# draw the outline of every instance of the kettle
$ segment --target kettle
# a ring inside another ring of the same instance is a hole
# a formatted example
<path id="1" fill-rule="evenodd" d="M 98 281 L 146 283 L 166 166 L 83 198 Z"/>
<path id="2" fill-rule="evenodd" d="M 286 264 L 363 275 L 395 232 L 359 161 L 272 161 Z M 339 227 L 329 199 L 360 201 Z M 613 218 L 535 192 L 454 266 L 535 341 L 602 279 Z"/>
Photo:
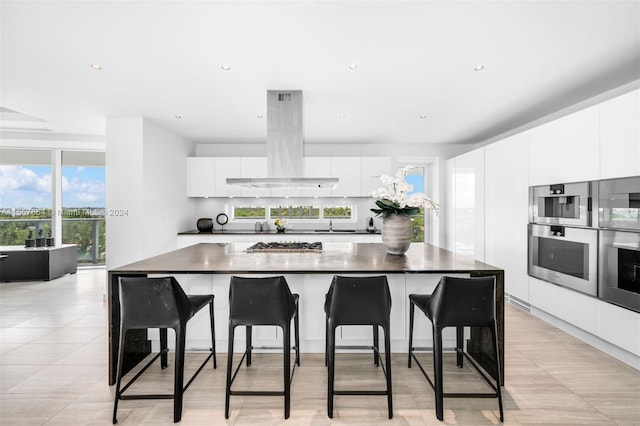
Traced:
<path id="1" fill-rule="evenodd" d="M 374 224 L 373 218 L 368 216 L 367 221 L 366 231 L 370 233 L 375 233 L 377 230 Z"/>

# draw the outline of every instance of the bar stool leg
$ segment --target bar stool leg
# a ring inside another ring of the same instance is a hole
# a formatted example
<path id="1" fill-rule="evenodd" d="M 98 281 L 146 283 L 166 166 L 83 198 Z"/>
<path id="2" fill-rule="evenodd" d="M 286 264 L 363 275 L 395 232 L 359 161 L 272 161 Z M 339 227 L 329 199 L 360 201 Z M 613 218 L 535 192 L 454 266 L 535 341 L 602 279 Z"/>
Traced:
<path id="1" fill-rule="evenodd" d="M 160 348 L 161 354 L 160 358 L 161 364 L 161 369 L 166 369 L 168 366 L 168 352 L 166 351 L 168 347 L 168 337 L 167 328 L 159 328 L 160 342 Z"/>
<path id="2" fill-rule="evenodd" d="M 408 361 L 408 368 L 411 368 L 412 361 L 413 345 L 413 334 L 414 316 L 414 312 L 415 306 L 410 300 L 410 315 L 409 334 L 409 338 Z"/>
<path id="3" fill-rule="evenodd" d="M 386 375 L 387 388 L 388 408 L 389 419 L 393 418 L 392 386 L 391 358 L 390 337 L 390 325 L 386 324 L 384 327 L 385 349 Z"/>
<path id="4" fill-rule="evenodd" d="M 290 323 L 285 327 L 283 327 L 283 367 L 284 389 L 284 418 L 288 420 L 290 413 L 290 368 L 291 346 Z"/>
<path id="5" fill-rule="evenodd" d="M 213 300 L 209 305 L 210 316 L 211 334 L 212 343 L 213 361 L 213 366 L 215 370 L 217 367 L 216 344 L 215 337 L 215 324 L 214 307 Z"/>
<path id="6" fill-rule="evenodd" d="M 375 349 L 373 353 L 374 359 L 374 364 L 376 367 L 379 366 L 379 356 L 378 358 L 379 350 L 379 332 L 377 324 L 372 326 L 373 332 L 373 345 Z"/>
<path id="7" fill-rule="evenodd" d="M 118 347 L 118 353 L 117 368 L 116 381 L 115 396 L 113 416 L 113 424 L 117 424 L 117 413 L 118 403 L 120 399 L 120 393 L 122 374 L 125 340 L 126 330 L 123 330 L 121 327 L 120 332 Z"/>
<path id="8" fill-rule="evenodd" d="M 252 326 L 247 324 L 246 329 L 246 364 L 248 368 L 251 365 L 252 361 Z"/>
<path id="9" fill-rule="evenodd" d="M 225 419 L 229 419 L 230 393 L 231 382 L 233 363 L 233 355 L 234 337 L 234 333 L 235 327 L 229 324 L 228 342 L 227 365 L 227 378 L 226 382 L 225 405 Z"/>
<path id="10" fill-rule="evenodd" d="M 328 333 L 328 345 L 327 349 L 328 355 L 328 396 L 327 400 L 328 406 L 328 417 L 333 418 L 334 389 L 334 381 L 335 353 L 335 329 L 332 324 L 327 323 Z"/>
<path id="11" fill-rule="evenodd" d="M 463 366 L 463 353 L 462 353 L 464 345 L 464 327 L 460 326 L 456 326 L 456 349 L 457 347 L 456 354 L 456 363 L 457 367 L 462 368 Z"/>
<path id="12" fill-rule="evenodd" d="M 500 421 L 503 422 L 504 418 L 503 411 L 503 407 L 501 391 L 501 386 L 500 361 L 498 349 L 497 335 L 496 324 L 491 327 L 491 331 L 494 349 L 494 355 L 497 381 L 496 386 L 499 405 Z"/>
<path id="13" fill-rule="evenodd" d="M 174 377 L 174 422 L 178 422 L 181 420 L 183 397 L 184 370 L 185 354 L 185 330 L 179 326 L 175 328 L 176 338 L 176 348 L 174 368 L 175 368 Z"/>
<path id="14" fill-rule="evenodd" d="M 294 324 L 295 354 L 296 352 L 295 358 L 295 362 L 299 367 L 300 365 L 300 351 L 299 326 L 298 305 L 296 304 L 295 312 L 294 317 Z"/>
<path id="15" fill-rule="evenodd" d="M 443 387 L 442 354 L 442 330 L 434 326 L 433 329 L 433 340 L 434 350 L 433 354 L 434 360 L 434 382 L 435 392 L 436 414 L 437 418 L 442 421 L 443 419 Z"/>

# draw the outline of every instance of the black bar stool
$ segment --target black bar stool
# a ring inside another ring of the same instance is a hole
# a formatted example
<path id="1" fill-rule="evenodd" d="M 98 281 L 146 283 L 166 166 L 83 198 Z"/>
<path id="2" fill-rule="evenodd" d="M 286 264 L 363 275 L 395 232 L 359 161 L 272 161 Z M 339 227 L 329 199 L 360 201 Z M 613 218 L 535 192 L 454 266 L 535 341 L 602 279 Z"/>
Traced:
<path id="1" fill-rule="evenodd" d="M 390 335 L 390 321 L 391 297 L 386 276 L 362 277 L 354 277 L 334 276 L 325 301 L 327 343 L 326 350 L 326 359 L 328 366 L 328 417 L 333 419 L 333 409 L 334 395 L 387 395 L 389 419 L 393 418 L 391 368 Z M 335 348 L 356 349 L 368 348 L 373 350 L 375 365 L 381 360 L 378 345 L 378 335 L 379 327 L 383 328 L 384 332 L 385 356 L 386 367 L 382 366 L 386 379 L 386 391 L 362 390 L 335 390 L 334 386 L 335 368 Z M 335 332 L 337 327 L 345 325 L 371 325 L 373 329 L 373 346 L 335 346 Z"/>
<path id="2" fill-rule="evenodd" d="M 121 277 L 119 281 L 120 323 L 117 370 L 113 419 L 113 424 L 117 423 L 118 400 L 141 399 L 174 399 L 174 422 L 181 421 L 183 394 L 208 361 L 213 357 L 213 368 L 217 367 L 215 343 L 214 303 L 214 295 L 197 295 L 187 296 L 174 277 L 155 278 L 139 277 Z M 148 328 L 160 328 L 160 350 L 121 390 L 121 384 L 126 331 L 132 329 L 145 329 Z M 201 309 L 209 304 L 212 346 L 207 357 L 183 388 L 184 374 L 185 348 L 187 322 Z M 174 328 L 176 341 L 174 383 L 174 394 L 123 395 L 130 385 L 142 375 L 158 357 L 161 357 L 161 368 L 166 368 L 168 363 L 167 328 Z"/>
<path id="3" fill-rule="evenodd" d="M 280 276 L 263 278 L 248 278 L 232 276 L 230 284 L 229 305 L 229 331 L 227 373 L 225 407 L 225 418 L 229 418 L 230 395 L 245 395 L 284 396 L 284 418 L 288 419 L 290 412 L 290 394 L 291 384 L 295 370 L 295 364 L 300 365 L 299 348 L 299 330 L 298 307 L 299 295 L 292 294 L 284 277 Z M 283 363 L 284 391 L 235 391 L 231 389 L 234 380 L 246 357 L 247 368 L 251 365 L 252 345 L 252 329 L 253 325 L 273 325 L 281 327 L 283 331 Z M 234 337 L 235 327 L 246 325 L 246 350 L 232 376 L 232 370 Z M 291 324 L 292 318 L 294 322 L 295 360 L 293 372 L 290 367 L 291 345 Z"/>
<path id="4" fill-rule="evenodd" d="M 410 305 L 409 352 L 408 365 L 410 369 L 412 357 L 435 392 L 436 414 L 439 420 L 443 421 L 443 397 L 449 397 L 470 398 L 497 397 L 499 403 L 500 421 L 503 422 L 503 409 L 501 391 L 500 367 L 497 338 L 496 323 L 495 277 L 457 278 L 443 276 L 431 295 L 413 294 L 409 295 Z M 442 330 L 447 327 L 456 327 L 456 362 L 458 367 L 463 368 L 463 357 L 467 358 L 470 363 L 494 392 L 490 393 L 443 393 L 442 350 Z M 489 328 L 492 336 L 496 375 L 496 381 L 495 385 L 463 349 L 463 334 L 465 326 Z M 433 383 L 413 352 L 429 348 L 413 348 L 413 335 L 414 313 L 415 305 L 424 313 L 432 323 L 433 335 L 434 381 Z"/>

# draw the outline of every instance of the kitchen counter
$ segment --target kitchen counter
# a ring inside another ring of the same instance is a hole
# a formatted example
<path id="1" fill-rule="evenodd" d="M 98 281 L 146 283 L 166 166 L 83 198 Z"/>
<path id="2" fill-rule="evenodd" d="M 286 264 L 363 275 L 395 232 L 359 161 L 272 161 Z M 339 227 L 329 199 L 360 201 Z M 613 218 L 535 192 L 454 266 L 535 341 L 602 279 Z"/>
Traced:
<path id="1" fill-rule="evenodd" d="M 321 253 L 245 253 L 251 243 L 201 243 L 113 269 L 109 273 L 122 275 L 146 273 L 195 273 L 218 274 L 241 273 L 340 273 L 462 273 L 480 272 L 491 273 L 503 272 L 501 269 L 429 244 L 413 243 L 404 256 L 388 255 L 381 243 L 325 243 Z"/>
<path id="2" fill-rule="evenodd" d="M 441 275 L 474 276 L 495 276 L 499 347 L 502 376 L 504 382 L 504 270 L 431 245 L 414 242 L 404 256 L 388 255 L 381 243 L 359 243 L 339 242 L 323 243 L 323 251 L 318 253 L 247 253 L 246 249 L 253 243 L 247 242 L 231 243 L 200 243 L 109 270 L 109 379 L 111 384 L 115 379 L 115 360 L 119 330 L 118 278 L 123 276 L 176 275 L 188 294 L 192 289 L 197 293 L 213 293 L 216 297 L 216 324 L 226 324 L 228 312 L 227 300 L 229 276 L 235 274 L 255 274 L 259 276 L 284 274 L 293 292 L 300 293 L 301 307 L 302 346 L 306 352 L 320 352 L 324 351 L 323 299 L 334 274 L 384 274 L 388 276 L 393 302 L 391 323 L 392 351 L 406 353 L 408 307 L 407 296 L 411 293 L 431 293 Z M 486 329 L 471 328 L 467 351 L 492 374 L 490 334 Z M 149 353 L 151 345 L 145 329 L 127 333 L 128 369 L 132 368 Z M 343 344 L 352 345 L 370 338 L 370 328 L 366 327 L 358 333 L 342 331 Z M 226 337 L 217 328 L 218 348 L 227 347 Z M 263 338 L 267 346 L 273 346 L 273 337 Z M 202 344 L 211 345 L 203 339 Z"/>
<path id="3" fill-rule="evenodd" d="M 283 233 L 278 233 L 275 231 L 257 232 L 253 230 L 229 230 L 225 229 L 224 231 L 217 230 L 209 232 L 201 232 L 197 230 L 191 230 L 178 233 L 178 235 L 199 235 L 203 236 L 212 235 L 254 235 L 258 236 L 263 235 L 276 235 L 280 236 L 289 235 L 323 235 L 328 234 L 367 235 L 373 235 L 380 234 L 380 229 L 373 233 L 368 232 L 365 230 L 341 230 L 339 229 L 331 231 L 325 230 L 304 230 L 288 229 Z"/>

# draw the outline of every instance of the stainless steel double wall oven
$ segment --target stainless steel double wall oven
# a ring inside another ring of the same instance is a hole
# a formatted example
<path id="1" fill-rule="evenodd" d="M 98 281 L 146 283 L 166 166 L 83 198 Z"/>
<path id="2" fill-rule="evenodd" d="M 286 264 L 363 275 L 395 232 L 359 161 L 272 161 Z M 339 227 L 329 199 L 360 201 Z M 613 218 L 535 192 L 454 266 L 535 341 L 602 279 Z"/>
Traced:
<path id="1" fill-rule="evenodd" d="M 598 293 L 600 298 L 615 304 L 640 312 L 640 176 L 634 177 L 599 181 L 599 207 L 598 211 L 599 239 L 599 282 Z"/>
<path id="2" fill-rule="evenodd" d="M 528 271 L 531 276 L 584 293 L 635 311 L 640 312 L 640 176 L 589 182 L 582 182 L 529 187 L 529 191 L 528 260 Z"/>

